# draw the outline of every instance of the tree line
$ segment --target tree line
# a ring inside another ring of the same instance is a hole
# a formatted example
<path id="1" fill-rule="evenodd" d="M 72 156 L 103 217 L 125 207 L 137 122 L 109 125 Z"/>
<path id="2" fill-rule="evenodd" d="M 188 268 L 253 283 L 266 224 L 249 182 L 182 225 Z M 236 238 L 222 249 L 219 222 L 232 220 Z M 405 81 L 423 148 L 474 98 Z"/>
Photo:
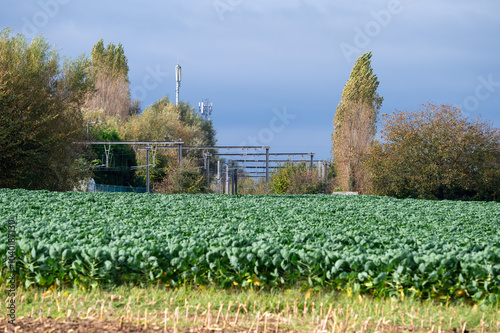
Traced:
<path id="1" fill-rule="evenodd" d="M 61 191 L 70 190 L 80 186 L 82 180 L 94 177 L 97 183 L 113 185 L 145 186 L 145 171 L 131 167 L 146 164 L 145 153 L 123 145 L 111 146 L 109 167 L 104 169 L 104 147 L 100 145 L 86 147 L 72 142 L 83 141 L 176 141 L 180 139 L 187 145 L 216 145 L 216 133 L 211 121 L 196 114 L 194 107 L 186 103 L 175 105 L 165 96 L 141 112 L 140 101 L 131 100 L 128 63 L 123 46 L 110 43 L 106 46 L 102 39 L 95 44 L 89 58 L 83 55 L 75 59 L 61 59 L 59 53 L 41 35 L 28 42 L 22 34 L 14 35 L 9 28 L 0 31 L 0 188 L 21 188 L 37 190 L 42 189 Z M 187 152 L 182 166 L 177 166 L 176 157 L 167 151 L 157 151 L 152 177 L 159 191 L 183 191 L 175 186 L 186 185 L 177 181 L 177 176 L 187 172 L 192 180 L 185 186 L 192 191 L 202 190 L 199 171 L 198 166 L 201 152 Z"/>
<path id="2" fill-rule="evenodd" d="M 94 177 L 97 183 L 113 185 L 145 186 L 145 168 L 131 168 L 146 163 L 145 152 L 126 146 L 112 146 L 108 168 L 103 168 L 105 152 L 103 146 L 85 146 L 71 144 L 76 141 L 182 141 L 191 146 L 215 146 L 216 132 L 211 121 L 196 113 L 194 107 L 184 102 L 174 105 L 166 96 L 142 110 L 139 100 L 131 100 L 128 63 L 123 46 L 98 40 L 88 57 L 83 55 L 75 59 L 62 59 L 58 52 L 41 36 L 28 42 L 23 35 L 13 35 L 11 28 L 0 31 L 0 188 L 44 189 L 62 191 L 78 187 L 80 180 Z M 500 131 L 489 122 L 465 117 L 460 109 L 449 105 L 424 104 L 419 111 L 400 111 L 379 115 L 384 100 L 377 92 L 379 81 L 371 66 L 372 53 L 368 52 L 358 58 L 343 91 L 333 119 L 332 160 L 329 170 L 329 184 L 320 183 L 304 165 L 290 166 L 273 173 L 270 186 L 257 183 L 260 192 L 281 194 L 347 191 L 404 198 L 485 200 L 500 200 Z M 159 149 L 154 160 L 155 164 L 151 171 L 151 180 L 156 191 L 166 193 L 194 193 L 207 191 L 206 184 L 200 171 L 202 158 L 200 151 L 191 150 L 185 153 L 182 164 L 178 166 L 176 152 Z M 377 126 L 381 119 L 383 128 L 378 133 Z"/>

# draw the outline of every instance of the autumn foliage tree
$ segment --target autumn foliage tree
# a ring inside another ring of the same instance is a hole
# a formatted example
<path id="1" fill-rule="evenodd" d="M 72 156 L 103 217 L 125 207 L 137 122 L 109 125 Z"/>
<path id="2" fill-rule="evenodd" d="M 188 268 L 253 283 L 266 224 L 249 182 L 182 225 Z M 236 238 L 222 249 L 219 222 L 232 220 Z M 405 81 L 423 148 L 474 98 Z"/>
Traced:
<path id="1" fill-rule="evenodd" d="M 211 119 L 206 119 L 196 113 L 195 109 L 187 103 L 182 102 L 176 105 L 171 102 L 168 97 L 163 97 L 152 105 L 144 110 L 141 114 L 134 115 L 129 118 L 122 130 L 122 136 L 128 141 L 178 141 L 179 139 L 187 146 L 214 146 L 216 143 L 216 132 L 213 127 Z M 198 163 L 202 157 L 202 150 L 190 150 L 183 153 L 183 157 L 191 160 L 190 164 L 186 164 L 190 172 L 184 172 L 182 168 L 178 170 L 176 168 L 177 152 L 170 150 L 158 150 L 156 162 L 163 162 L 157 166 L 162 170 L 154 170 L 160 174 L 164 174 L 168 176 L 174 169 L 177 177 L 185 176 L 191 179 L 192 163 Z M 142 150 L 138 155 L 140 163 L 145 164 L 145 154 Z M 145 178 L 145 173 L 143 169 L 139 169 L 137 173 L 138 178 Z M 214 170 L 214 161 L 211 161 L 211 170 Z M 200 170 L 196 169 L 196 172 L 201 176 Z"/>
<path id="2" fill-rule="evenodd" d="M 82 56 L 76 60 L 68 60 L 61 62 L 57 51 L 51 47 L 43 37 L 36 37 L 29 44 L 22 35 L 11 36 L 11 30 L 5 28 L 0 33 L 0 187 L 34 189 L 64 190 L 71 189 L 79 177 L 81 163 L 78 163 L 79 154 L 78 147 L 71 142 L 84 139 L 83 121 L 80 108 L 93 85 L 92 79 L 89 73 L 90 61 Z"/>
<path id="3" fill-rule="evenodd" d="M 180 139 L 187 145 L 196 146 L 211 146 L 215 145 L 215 132 L 210 119 L 205 119 L 195 112 L 193 107 L 183 102 L 176 106 L 170 101 L 168 97 L 163 97 L 144 110 L 141 114 L 135 115 L 130 118 L 123 129 L 123 135 L 127 140 L 144 141 L 176 141 Z"/>
<path id="4" fill-rule="evenodd" d="M 350 77 L 345 86 L 333 120 L 334 131 L 332 136 L 333 152 L 333 157 L 337 175 L 337 184 L 345 191 L 355 191 L 366 192 L 368 187 L 368 174 L 363 165 L 363 161 L 376 133 L 376 122 L 383 98 L 376 92 L 379 82 L 371 67 L 371 52 L 367 52 L 358 58 L 352 70 Z"/>
<path id="5" fill-rule="evenodd" d="M 371 172 L 373 190 L 374 194 L 392 196 L 400 198 L 410 197 L 414 198 L 437 199 L 500 200 L 500 131 L 489 123 L 478 119 L 472 120 L 463 116 L 460 109 L 447 105 L 426 104 L 421 110 L 412 112 L 398 111 L 390 115 L 384 115 L 385 127 L 382 133 L 382 143 L 375 144 L 371 150 L 367 165 Z"/>
<path id="6" fill-rule="evenodd" d="M 336 181 L 337 185 L 344 190 L 349 191 L 358 191 L 366 194 L 369 190 L 369 174 L 363 164 L 369 150 L 370 150 L 374 136 L 372 116 L 373 116 L 373 109 L 366 103 L 351 101 L 345 101 L 342 106 L 350 111 L 344 114 L 341 126 L 336 126 L 335 135 L 334 158 L 335 169 L 337 173 Z"/>
<path id="7" fill-rule="evenodd" d="M 129 69 L 123 46 L 120 44 L 116 45 L 110 42 L 105 48 L 103 39 L 100 39 L 93 48 L 91 53 L 92 71 L 95 81 L 95 93 L 88 97 L 85 103 L 85 108 L 91 110 L 102 109 L 105 116 L 114 116 L 123 121 L 130 115 L 138 112 L 138 101 L 132 102 L 130 96 L 128 73 Z"/>

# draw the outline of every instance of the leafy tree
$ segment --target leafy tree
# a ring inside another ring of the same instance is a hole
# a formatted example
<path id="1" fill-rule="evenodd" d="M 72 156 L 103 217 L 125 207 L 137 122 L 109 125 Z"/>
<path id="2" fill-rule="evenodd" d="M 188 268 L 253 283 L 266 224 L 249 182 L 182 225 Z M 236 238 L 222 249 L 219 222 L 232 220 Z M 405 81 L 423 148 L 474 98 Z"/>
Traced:
<path id="1" fill-rule="evenodd" d="M 180 115 L 176 106 L 169 101 L 168 97 L 164 97 L 146 109 L 140 114 L 135 115 L 130 118 L 123 129 L 123 133 L 126 140 L 143 141 L 176 141 L 182 137 L 185 142 L 189 142 L 194 135 L 194 128 L 188 128 L 181 122 Z"/>
<path id="2" fill-rule="evenodd" d="M 406 197 L 432 199 L 500 200 L 500 131 L 489 123 L 477 119 L 471 120 L 463 116 L 460 109 L 447 105 L 425 104 L 422 110 L 412 112 L 398 111 L 390 115 L 383 115 L 386 121 L 382 136 L 383 142 L 375 144 L 370 152 L 367 165 L 372 175 L 373 193 L 380 195 L 386 195 L 402 198 Z"/>
<path id="3" fill-rule="evenodd" d="M 352 70 L 350 77 L 345 86 L 333 120 L 334 132 L 332 136 L 333 156 L 338 178 L 337 181 L 344 190 L 352 190 L 365 191 L 367 184 L 367 175 L 362 166 L 363 155 L 367 152 L 376 133 L 376 121 L 383 99 L 376 92 L 379 82 L 371 67 L 371 52 L 367 52 L 358 58 Z"/>
<path id="4" fill-rule="evenodd" d="M 123 135 L 127 141 L 176 141 L 180 139 L 185 145 L 194 146 L 212 146 L 216 144 L 215 132 L 211 120 L 205 119 L 195 112 L 193 107 L 185 103 L 181 103 L 177 106 L 170 102 L 169 97 L 163 97 L 141 113 L 130 117 L 123 130 Z M 201 151 L 191 150 L 183 153 L 183 157 L 201 161 L 203 156 Z M 141 163 L 145 163 L 145 152 L 138 153 Z M 163 155 L 167 156 L 170 153 L 166 150 L 158 151 L 157 156 Z M 211 160 L 211 170 L 215 169 L 215 160 Z M 138 176 L 144 175 L 141 171 Z"/>
<path id="5" fill-rule="evenodd" d="M 199 131 L 197 135 L 188 144 L 195 146 L 216 146 L 216 131 L 213 127 L 213 124 L 210 118 L 205 118 L 199 115 L 192 106 L 185 102 L 180 102 L 177 107 L 179 115 L 179 120 L 189 127 L 195 128 Z"/>
<path id="6" fill-rule="evenodd" d="M 128 84 L 128 75 L 129 69 L 127 59 L 125 55 L 124 48 L 120 42 L 116 47 L 113 43 L 109 43 L 105 48 L 103 39 L 101 38 L 94 46 L 91 53 L 92 64 L 94 68 L 110 74 L 115 77 L 124 78 Z"/>
<path id="7" fill-rule="evenodd" d="M 180 139 L 187 145 L 195 146 L 210 145 L 216 145 L 215 132 L 211 120 L 207 120 L 196 113 L 193 107 L 185 103 L 181 103 L 177 106 L 170 102 L 169 97 L 163 97 L 141 113 L 131 117 L 124 128 L 124 136 L 127 140 L 148 141 L 176 141 Z"/>
<path id="8" fill-rule="evenodd" d="M 95 89 L 94 94 L 87 99 L 85 105 L 86 109 L 103 109 L 106 116 L 118 116 L 123 122 L 129 115 L 138 113 L 139 107 L 139 101 L 131 102 L 128 75 L 129 69 L 123 46 L 119 43 L 117 47 L 113 43 L 109 43 L 106 48 L 101 38 L 93 48 L 91 53 L 92 67 L 92 72 L 95 77 Z"/>
<path id="9" fill-rule="evenodd" d="M 29 44 L 22 35 L 11 36 L 11 29 L 3 29 L 0 34 L 0 187 L 35 189 L 64 190 L 71 189 L 84 171 L 78 167 L 82 163 L 78 160 L 79 150 L 72 142 L 84 139 L 83 122 L 80 107 L 93 86 L 93 82 L 89 73 L 90 61 L 82 56 L 75 60 L 66 60 L 61 64 L 58 52 L 50 46 L 43 37 L 34 38 Z"/>

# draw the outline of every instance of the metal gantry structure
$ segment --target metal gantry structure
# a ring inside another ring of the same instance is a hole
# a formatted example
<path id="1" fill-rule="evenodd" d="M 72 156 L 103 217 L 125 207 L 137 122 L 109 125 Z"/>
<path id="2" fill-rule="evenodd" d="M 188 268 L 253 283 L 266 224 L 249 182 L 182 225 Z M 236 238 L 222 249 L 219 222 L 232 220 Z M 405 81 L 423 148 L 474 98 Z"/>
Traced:
<path id="1" fill-rule="evenodd" d="M 146 191 L 150 193 L 150 153 L 153 153 L 153 167 L 155 163 L 156 154 L 158 149 L 177 149 L 178 161 L 179 165 L 181 164 L 183 155 L 182 150 L 203 150 L 204 165 L 206 170 L 207 182 L 208 186 L 210 183 L 210 156 L 240 157 L 240 159 L 231 159 L 234 165 L 225 164 L 225 192 L 229 195 L 229 169 L 233 171 L 233 177 L 232 185 L 233 193 L 236 193 L 238 170 L 242 170 L 246 174 L 238 177 L 250 175 L 250 177 L 264 177 L 267 184 L 270 179 L 270 170 L 275 170 L 283 167 L 282 164 L 291 163 L 307 163 L 311 172 L 314 168 L 314 163 L 318 163 L 318 177 L 326 180 L 326 162 L 321 160 L 314 160 L 314 153 L 270 153 L 270 146 L 184 146 L 184 142 L 180 139 L 176 141 L 90 141 L 74 142 L 74 144 L 95 145 L 104 145 L 105 155 L 105 162 L 104 167 L 109 167 L 109 158 L 111 150 L 111 145 L 130 145 L 135 146 L 140 145 L 145 147 L 138 148 L 138 150 L 146 150 Z M 217 160 L 217 175 L 216 182 L 217 192 L 220 193 L 222 178 L 221 160 Z M 295 156 L 309 156 L 308 160 L 303 159 L 299 160 L 292 159 Z M 266 150 L 262 152 L 247 153 L 251 149 L 256 150 Z M 219 150 L 227 150 L 228 152 L 220 154 Z M 234 152 L 230 153 L 231 150 L 242 150 L 242 152 Z M 282 158 L 280 159 L 270 159 L 270 157 Z M 287 155 L 290 159 L 282 159 Z M 253 157 L 253 160 L 247 159 L 247 157 Z M 256 163 L 249 166 L 247 163 Z M 244 171 L 249 168 L 253 171 Z M 239 164 L 243 162 L 243 166 Z M 216 151 L 212 153 L 209 151 Z"/>
<path id="2" fill-rule="evenodd" d="M 236 157 L 236 159 L 229 159 L 234 164 L 231 166 L 226 162 L 226 181 L 225 185 L 226 191 L 225 193 L 229 194 L 229 188 L 235 195 L 237 186 L 237 181 L 238 177 L 247 178 L 266 177 L 266 183 L 269 183 L 269 175 L 270 171 L 287 167 L 290 164 L 303 163 L 313 173 L 315 163 L 317 162 L 318 178 L 324 181 L 327 181 L 327 162 L 323 160 L 314 160 L 315 153 L 270 153 L 266 154 L 266 159 L 260 159 L 265 153 L 250 153 L 246 151 L 238 153 L 215 153 L 214 156 L 227 156 Z M 220 160 L 218 160 L 217 170 L 217 193 L 220 193 Z M 233 184 L 229 187 L 228 179 L 231 179 Z M 296 156 L 301 156 L 304 158 L 297 160 L 295 159 Z M 232 172 L 230 178 L 228 175 L 230 169 Z M 289 159 L 284 159 L 286 155 Z"/>
<path id="3" fill-rule="evenodd" d="M 184 142 L 180 141 L 92 141 L 74 142 L 74 144 L 95 145 L 104 145 L 105 155 L 105 167 L 109 167 L 109 157 L 111 149 L 111 145 L 144 145 L 144 148 L 139 148 L 139 150 L 146 150 L 146 166 L 147 170 L 146 185 L 146 191 L 150 193 L 150 151 L 153 151 L 153 161 L 156 156 L 156 149 L 161 148 L 179 149 L 179 164 L 182 158 L 182 152 L 181 148 Z M 154 161 L 153 164 L 154 167 Z"/>
<path id="4" fill-rule="evenodd" d="M 265 157 L 265 161 L 266 165 L 264 175 L 266 182 L 269 182 L 270 173 L 269 172 L 270 168 L 269 166 L 270 160 L 269 158 L 270 154 L 269 149 L 270 151 L 270 146 L 182 146 L 179 150 L 203 150 L 204 163 L 206 172 L 207 184 L 208 188 L 210 185 L 210 177 L 209 162 L 211 156 L 220 156 L 220 153 L 210 153 L 211 150 L 235 150 L 261 149 L 266 151 L 258 154 Z M 217 172 L 217 183 L 218 193 L 220 193 L 221 175 L 221 170 L 220 161 L 218 161 Z M 226 163 L 226 185 L 228 181 L 228 177 L 229 167 Z M 182 153 L 179 158 L 179 162 L 181 160 Z M 166 147 L 158 147 L 161 148 L 168 148 Z"/>

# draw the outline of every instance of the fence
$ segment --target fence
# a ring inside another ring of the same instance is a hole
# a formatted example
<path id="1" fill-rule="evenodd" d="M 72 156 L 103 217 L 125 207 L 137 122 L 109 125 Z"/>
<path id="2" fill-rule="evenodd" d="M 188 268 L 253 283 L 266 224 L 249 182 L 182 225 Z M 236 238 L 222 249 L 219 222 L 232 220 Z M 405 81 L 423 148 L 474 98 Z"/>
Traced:
<path id="1" fill-rule="evenodd" d="M 145 193 L 147 192 L 146 188 L 126 186 L 111 185 L 95 184 L 95 192 L 130 192 L 141 193 Z"/>

